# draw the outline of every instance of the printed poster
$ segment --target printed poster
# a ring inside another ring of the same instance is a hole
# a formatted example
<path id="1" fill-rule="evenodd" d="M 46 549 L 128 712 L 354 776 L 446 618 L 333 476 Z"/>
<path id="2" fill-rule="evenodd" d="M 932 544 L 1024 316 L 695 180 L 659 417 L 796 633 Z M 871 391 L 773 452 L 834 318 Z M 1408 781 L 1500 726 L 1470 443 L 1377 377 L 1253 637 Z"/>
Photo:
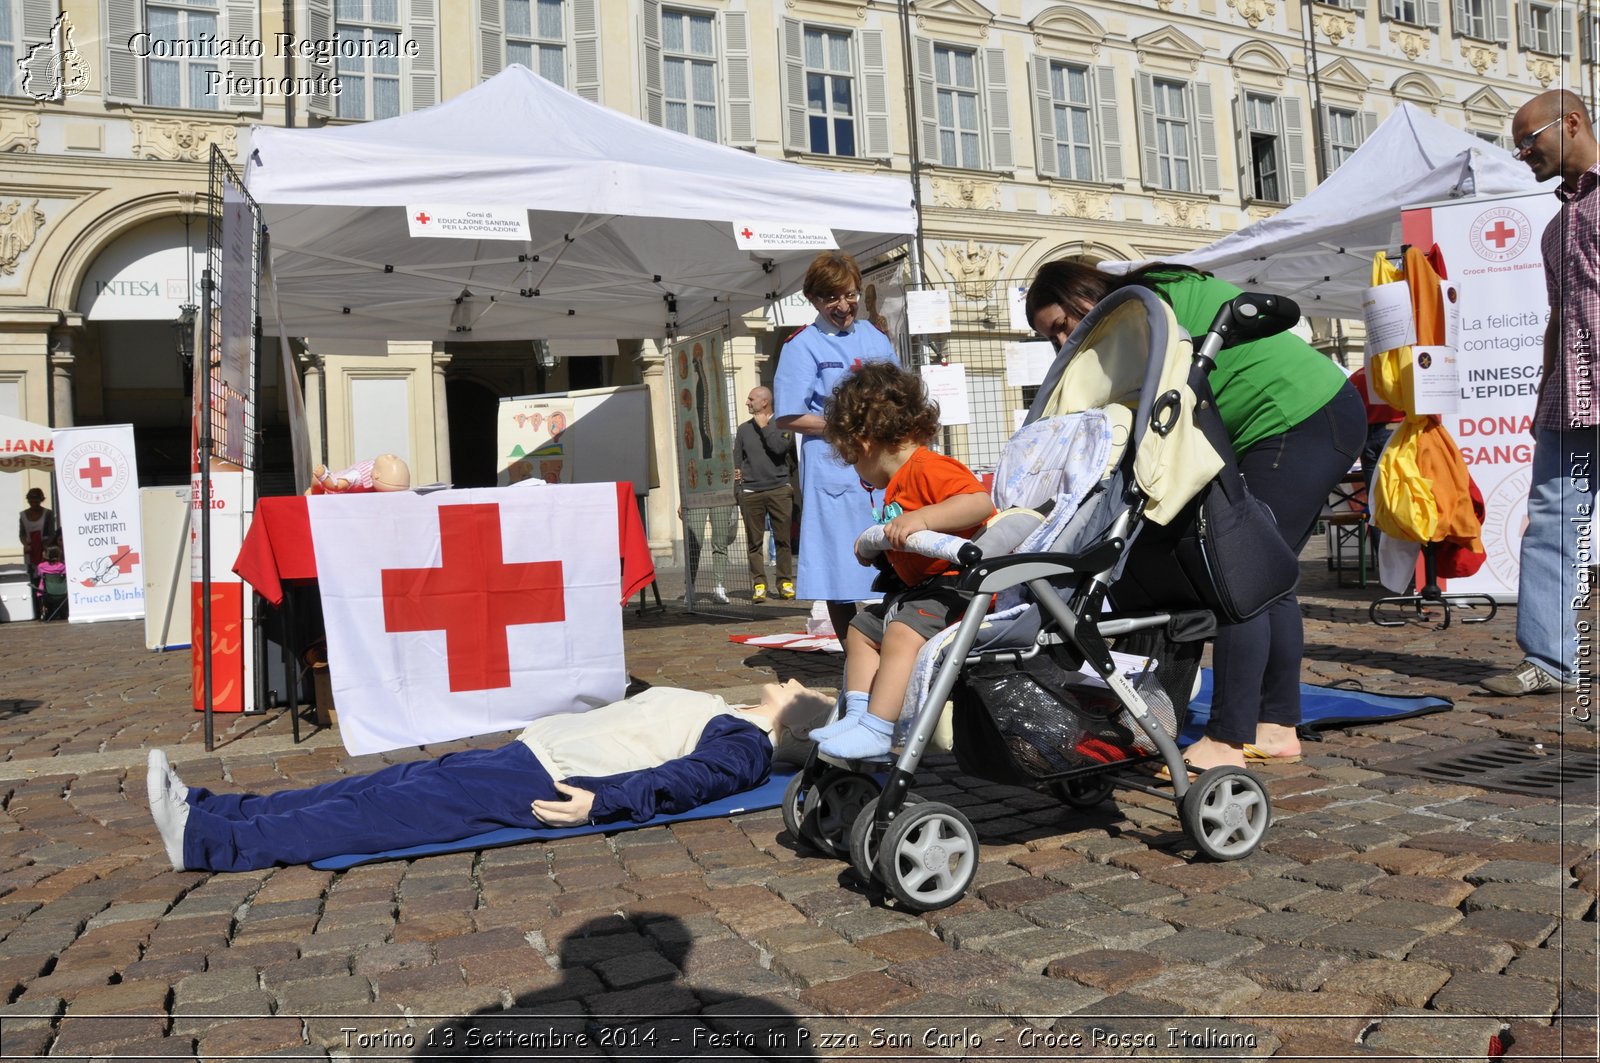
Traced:
<path id="1" fill-rule="evenodd" d="M 535 479 L 550 483 L 572 483 L 573 468 L 567 449 L 570 441 L 563 437 L 576 416 L 574 397 L 569 394 L 554 394 L 501 402 L 499 410 L 498 438 L 502 444 L 497 481 L 499 486 Z"/>
<path id="2" fill-rule="evenodd" d="M 677 424 L 675 435 L 678 451 L 681 499 L 684 509 L 734 505 L 733 442 L 729 416 L 728 379 L 724 371 L 723 338 L 720 330 L 674 344 L 670 351 L 671 381 Z"/>
<path id="3" fill-rule="evenodd" d="M 112 425 L 59 429 L 53 435 L 57 462 L 58 514 L 67 571 L 69 620 L 74 623 L 143 618 L 145 610 L 139 492 L 132 425 Z"/>

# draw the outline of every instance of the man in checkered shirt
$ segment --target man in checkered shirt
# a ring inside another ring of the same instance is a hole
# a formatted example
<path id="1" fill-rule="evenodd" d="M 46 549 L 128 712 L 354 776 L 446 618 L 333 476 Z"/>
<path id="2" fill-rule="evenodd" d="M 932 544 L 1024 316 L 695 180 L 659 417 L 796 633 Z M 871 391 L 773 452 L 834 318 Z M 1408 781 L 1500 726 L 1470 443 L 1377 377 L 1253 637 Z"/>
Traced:
<path id="1" fill-rule="evenodd" d="M 1595 638 L 1591 569 L 1595 562 L 1595 497 L 1598 385 L 1596 342 L 1600 339 L 1600 169 L 1591 118 L 1579 96 L 1567 90 L 1552 90 L 1535 97 L 1518 111 L 1510 128 L 1516 151 L 1540 181 L 1559 176 L 1562 184 L 1554 191 L 1563 204 L 1542 235 L 1542 248 L 1551 313 L 1544 339 L 1544 364 L 1533 427 L 1535 443 L 1519 578 L 1517 640 L 1526 658 L 1516 670 L 1482 681 L 1491 693 L 1507 696 L 1554 692 L 1576 693 L 1592 685 Z"/>

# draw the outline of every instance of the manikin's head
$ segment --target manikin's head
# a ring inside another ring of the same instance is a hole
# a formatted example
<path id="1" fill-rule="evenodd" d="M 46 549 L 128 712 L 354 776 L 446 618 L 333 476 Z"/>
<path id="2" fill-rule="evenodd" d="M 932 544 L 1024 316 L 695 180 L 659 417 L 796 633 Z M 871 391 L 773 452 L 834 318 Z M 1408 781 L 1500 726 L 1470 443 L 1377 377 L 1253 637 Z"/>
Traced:
<path id="1" fill-rule="evenodd" d="M 410 471 L 404 460 L 393 454 L 383 454 L 375 457 L 372 471 L 373 487 L 374 491 L 399 491 L 408 490 L 410 486 Z"/>
<path id="2" fill-rule="evenodd" d="M 809 736 L 811 730 L 827 721 L 835 706 L 834 698 L 803 686 L 798 680 L 791 679 L 782 683 L 769 683 L 762 687 L 762 701 L 756 705 L 743 707 L 740 711 L 754 717 L 757 724 L 769 730 L 773 735 L 774 761 L 797 764 L 803 763 L 811 747 Z"/>

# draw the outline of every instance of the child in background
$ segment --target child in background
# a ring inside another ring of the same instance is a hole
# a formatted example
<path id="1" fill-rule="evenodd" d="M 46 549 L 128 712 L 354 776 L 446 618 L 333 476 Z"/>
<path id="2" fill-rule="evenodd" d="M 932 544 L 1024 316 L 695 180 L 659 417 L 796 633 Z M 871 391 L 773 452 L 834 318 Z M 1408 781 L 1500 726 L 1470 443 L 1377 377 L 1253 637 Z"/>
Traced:
<path id="1" fill-rule="evenodd" d="M 37 566 L 36 572 L 39 577 L 39 587 L 42 593 L 44 585 L 44 577 L 48 575 L 64 576 L 66 572 L 63 550 L 59 545 L 53 545 L 46 548 L 44 561 Z"/>
<path id="2" fill-rule="evenodd" d="M 926 444 L 938 433 L 939 415 L 920 376 L 891 363 L 866 363 L 837 386 L 826 408 L 824 438 L 855 470 L 868 494 L 883 490 L 883 506 L 872 509 L 889 543 L 888 561 L 907 588 L 859 611 L 846 633 L 845 713 L 838 721 L 811 732 L 823 753 L 843 759 L 886 757 L 918 653 L 928 639 L 959 619 L 967 601 L 953 589 L 957 575 L 951 563 L 903 550 L 909 535 L 926 529 L 970 538 L 995 511 L 990 497 L 973 473 L 959 461 L 932 451 Z"/>

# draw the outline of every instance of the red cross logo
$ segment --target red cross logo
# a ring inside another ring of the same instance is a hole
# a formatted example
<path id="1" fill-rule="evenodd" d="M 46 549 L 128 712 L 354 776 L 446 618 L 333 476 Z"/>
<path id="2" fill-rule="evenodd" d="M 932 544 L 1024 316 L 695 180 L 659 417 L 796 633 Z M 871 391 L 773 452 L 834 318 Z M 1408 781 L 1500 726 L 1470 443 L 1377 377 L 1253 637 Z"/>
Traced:
<path id="1" fill-rule="evenodd" d="M 747 240 L 751 238 L 754 234 L 750 228 L 746 227 L 740 231 L 740 235 Z"/>
<path id="2" fill-rule="evenodd" d="M 451 692 L 506 688 L 511 685 L 508 634 L 510 625 L 560 622 L 564 619 L 563 565 L 557 561 L 506 564 L 503 560 L 499 506 L 492 503 L 440 507 L 439 515 L 442 556 L 441 567 L 421 569 L 388 569 L 381 571 L 385 629 L 391 632 L 445 630 Z"/>
<path id="3" fill-rule="evenodd" d="M 99 490 L 105 480 L 114 474 L 114 469 L 110 466 L 104 464 L 98 455 L 92 457 L 87 465 L 78 472 L 79 478 L 90 482 L 92 489 Z"/>
<path id="4" fill-rule="evenodd" d="M 415 220 L 421 224 L 426 225 L 431 219 L 429 215 L 425 212 L 419 212 Z"/>
<path id="5" fill-rule="evenodd" d="M 132 572 L 132 567 L 140 561 L 140 555 L 129 547 L 118 546 L 113 548 L 118 552 L 111 557 L 111 562 L 121 574 L 128 574 Z"/>
<path id="6" fill-rule="evenodd" d="M 1498 219 L 1492 228 L 1483 233 L 1484 239 L 1494 244 L 1497 250 L 1504 250 L 1505 246 L 1517 236 L 1517 230 L 1506 225 L 1504 219 Z"/>

